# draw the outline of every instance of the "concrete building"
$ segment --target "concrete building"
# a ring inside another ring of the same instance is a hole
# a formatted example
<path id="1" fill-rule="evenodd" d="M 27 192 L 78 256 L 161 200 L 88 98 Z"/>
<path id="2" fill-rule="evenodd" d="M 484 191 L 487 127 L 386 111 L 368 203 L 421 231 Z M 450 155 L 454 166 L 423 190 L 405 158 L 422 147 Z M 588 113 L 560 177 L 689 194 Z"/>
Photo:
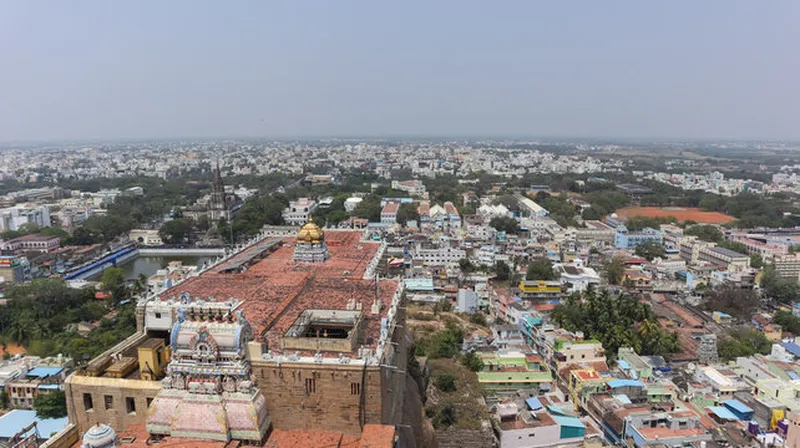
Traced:
<path id="1" fill-rule="evenodd" d="M 395 202 L 389 202 L 384 205 L 381 211 L 380 219 L 382 224 L 387 224 L 389 225 L 397 223 L 397 214 L 399 210 L 400 204 Z"/>
<path id="2" fill-rule="evenodd" d="M 392 189 L 406 192 L 416 197 L 423 198 L 426 196 L 426 188 L 423 182 L 419 180 L 409 180 L 405 181 L 392 181 Z"/>
<path id="3" fill-rule="evenodd" d="M 586 291 L 590 285 L 600 285 L 600 276 L 594 269 L 584 266 L 582 260 L 576 259 L 573 263 L 567 264 L 555 264 L 553 267 L 554 271 L 558 274 L 560 283 L 566 287 L 566 293 Z"/>
<path id="4" fill-rule="evenodd" d="M 800 280 L 800 254 L 796 253 L 789 255 L 778 255 L 774 257 L 773 262 L 776 272 L 780 277 L 796 281 Z"/>
<path id="5" fill-rule="evenodd" d="M 136 241 L 146 246 L 161 246 L 164 244 L 159 234 L 159 230 L 147 229 L 134 229 L 129 232 L 129 239 L 132 241 Z"/>
<path id="6" fill-rule="evenodd" d="M 467 289 L 460 289 L 458 292 L 456 308 L 457 311 L 460 312 L 471 314 L 478 310 L 479 304 L 479 300 L 478 296 L 474 291 Z"/>
<path id="7" fill-rule="evenodd" d="M 60 247 L 61 238 L 56 236 L 49 236 L 38 234 L 29 234 L 6 241 L 0 241 L 0 250 L 7 252 L 26 252 L 31 251 L 48 253 Z"/>
<path id="8" fill-rule="evenodd" d="M 740 272 L 749 268 L 750 262 L 749 256 L 721 247 L 704 247 L 700 249 L 699 256 L 699 260 L 708 262 L 712 264 L 722 266 L 727 270 L 733 272 Z"/>
<path id="9" fill-rule="evenodd" d="M 417 248 L 413 255 L 415 259 L 422 259 L 424 264 L 430 266 L 457 266 L 460 260 L 467 257 L 466 250 L 455 248 L 448 246 L 441 246 L 443 247 L 429 248 Z"/>
<path id="10" fill-rule="evenodd" d="M 283 211 L 282 215 L 285 222 L 290 225 L 302 225 L 309 221 L 309 218 L 314 211 L 318 206 L 317 202 L 312 199 L 306 198 L 300 198 L 296 201 L 290 202 L 289 206 Z"/>
<path id="11" fill-rule="evenodd" d="M 615 236 L 616 230 L 612 227 L 600 221 L 592 220 L 584 222 L 584 228 L 576 228 L 576 239 L 578 243 L 586 245 L 599 246 L 610 246 L 614 245 Z"/>
<path id="12" fill-rule="evenodd" d="M 523 196 L 519 196 L 518 199 L 519 204 L 522 215 L 526 217 L 545 217 L 549 212 L 541 206 L 532 200 L 528 198 Z"/>
<path id="13" fill-rule="evenodd" d="M 660 231 L 651 228 L 647 228 L 640 231 L 630 231 L 624 226 L 618 226 L 614 238 L 614 247 L 622 249 L 634 249 L 640 244 L 650 242 L 661 244 L 662 236 Z"/>
<path id="14" fill-rule="evenodd" d="M 19 231 L 20 227 L 26 224 L 30 224 L 35 225 L 41 228 L 51 226 L 50 213 L 50 209 L 49 205 L 42 205 L 30 204 L 0 209 L 0 232 L 13 231 Z"/>

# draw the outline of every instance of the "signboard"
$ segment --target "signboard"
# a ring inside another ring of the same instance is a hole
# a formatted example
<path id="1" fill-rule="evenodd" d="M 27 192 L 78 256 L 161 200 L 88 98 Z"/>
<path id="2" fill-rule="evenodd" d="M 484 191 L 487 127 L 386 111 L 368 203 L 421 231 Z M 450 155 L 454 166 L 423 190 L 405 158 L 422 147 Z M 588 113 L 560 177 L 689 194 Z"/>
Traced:
<path id="1" fill-rule="evenodd" d="M 12 256 L 0 256 L 0 268 L 7 267 L 5 268 L 17 266 L 19 264 L 19 260 Z"/>

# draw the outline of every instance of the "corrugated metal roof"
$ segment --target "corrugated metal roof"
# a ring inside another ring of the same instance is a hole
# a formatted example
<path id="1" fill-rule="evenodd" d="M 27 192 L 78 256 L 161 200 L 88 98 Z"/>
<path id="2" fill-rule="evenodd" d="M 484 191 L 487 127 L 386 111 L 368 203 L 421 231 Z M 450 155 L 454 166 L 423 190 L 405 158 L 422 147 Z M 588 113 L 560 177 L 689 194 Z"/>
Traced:
<path id="1" fill-rule="evenodd" d="M 614 389 L 622 387 L 644 387 L 642 382 L 636 380 L 618 379 L 614 379 L 607 383 L 610 388 Z"/>
<path id="2" fill-rule="evenodd" d="M 58 375 L 65 369 L 61 367 L 36 367 L 28 372 L 27 376 L 35 376 L 41 378 Z"/>
<path id="3" fill-rule="evenodd" d="M 556 423 L 560 426 L 574 427 L 579 428 L 586 428 L 586 426 L 580 419 L 576 417 L 557 415 L 552 415 L 552 417 Z"/>
<path id="4" fill-rule="evenodd" d="M 731 399 L 723 402 L 722 404 L 726 407 L 741 413 L 754 413 L 753 409 L 736 399 Z"/>
<path id="5" fill-rule="evenodd" d="M 39 433 L 42 438 L 49 438 L 51 434 L 57 433 L 65 428 L 68 424 L 68 417 L 56 419 L 39 419 L 36 415 L 36 411 L 15 409 L 0 417 L 0 438 L 8 439 L 36 420 Z"/>
<path id="6" fill-rule="evenodd" d="M 537 397 L 530 397 L 525 400 L 527 405 L 528 406 L 530 410 L 536 410 L 541 409 L 544 407 L 543 406 Z"/>
<path id="7" fill-rule="evenodd" d="M 713 406 L 707 408 L 719 418 L 725 420 L 738 420 L 740 419 L 727 408 L 723 406 Z"/>

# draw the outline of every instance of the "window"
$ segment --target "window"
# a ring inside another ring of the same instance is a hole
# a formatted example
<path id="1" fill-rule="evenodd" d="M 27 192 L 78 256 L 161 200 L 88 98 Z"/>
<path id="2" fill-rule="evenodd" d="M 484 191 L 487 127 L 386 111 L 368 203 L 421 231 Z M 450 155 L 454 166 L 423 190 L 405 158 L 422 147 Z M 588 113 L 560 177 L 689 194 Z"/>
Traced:
<path id="1" fill-rule="evenodd" d="M 305 391 L 306 395 L 308 395 L 314 393 L 316 388 L 315 382 L 315 378 L 306 378 L 305 381 Z"/>
<path id="2" fill-rule="evenodd" d="M 83 396 L 84 407 L 85 411 L 92 411 L 93 407 L 93 402 L 91 394 L 87 393 L 84 393 Z"/>
<path id="3" fill-rule="evenodd" d="M 160 312 L 156 312 L 155 314 L 155 318 L 157 319 L 161 319 L 162 316 Z"/>
<path id="4" fill-rule="evenodd" d="M 581 357 L 583 359 L 585 359 L 585 354 L 582 354 Z"/>
<path id="5" fill-rule="evenodd" d="M 351 395 L 360 395 L 361 391 L 361 384 L 356 382 L 352 382 L 354 383 L 351 383 Z"/>
<path id="6" fill-rule="evenodd" d="M 109 395 L 105 395 L 104 398 L 104 402 L 105 408 L 106 410 L 114 408 L 113 407 L 113 396 Z"/>
<path id="7" fill-rule="evenodd" d="M 154 398 L 148 397 L 146 399 L 146 405 L 149 409 Z"/>
<path id="8" fill-rule="evenodd" d="M 136 412 L 135 398 L 131 397 L 126 397 L 125 402 L 126 400 L 126 410 L 128 414 L 131 414 Z"/>

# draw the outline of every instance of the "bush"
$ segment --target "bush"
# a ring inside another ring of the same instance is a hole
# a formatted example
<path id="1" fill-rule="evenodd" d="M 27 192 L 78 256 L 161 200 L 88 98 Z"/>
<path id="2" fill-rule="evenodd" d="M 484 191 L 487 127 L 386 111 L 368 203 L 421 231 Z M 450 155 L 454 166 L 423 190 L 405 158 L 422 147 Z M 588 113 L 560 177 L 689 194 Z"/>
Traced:
<path id="1" fill-rule="evenodd" d="M 447 427 L 452 425 L 457 422 L 457 417 L 456 410 L 455 406 L 451 403 L 446 403 L 439 411 L 437 415 L 433 419 L 432 423 L 435 428 Z"/>
<path id="2" fill-rule="evenodd" d="M 448 373 L 446 374 L 438 375 L 435 379 L 435 384 L 438 389 L 443 392 L 456 392 L 456 379 L 454 375 Z"/>
<path id="3" fill-rule="evenodd" d="M 484 327 L 488 326 L 488 323 L 484 314 L 480 312 L 475 312 L 474 314 L 470 316 L 470 322 L 477 325 L 484 326 Z"/>
<path id="4" fill-rule="evenodd" d="M 484 364 L 482 360 L 473 352 L 469 352 L 461 358 L 461 363 L 471 371 L 476 372 L 483 370 Z"/>

